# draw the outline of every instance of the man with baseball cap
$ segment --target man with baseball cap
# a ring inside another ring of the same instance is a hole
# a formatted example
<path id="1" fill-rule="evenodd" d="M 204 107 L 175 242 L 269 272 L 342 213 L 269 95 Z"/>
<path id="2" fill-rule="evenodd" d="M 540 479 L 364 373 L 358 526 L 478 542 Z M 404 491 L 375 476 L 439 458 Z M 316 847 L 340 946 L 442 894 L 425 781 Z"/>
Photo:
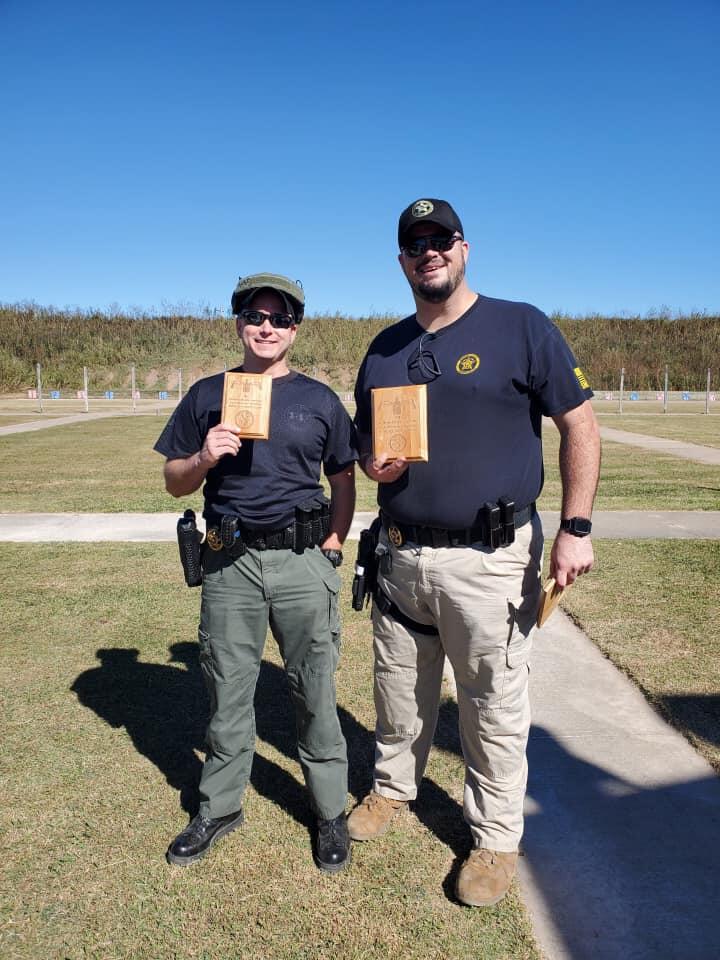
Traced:
<path id="1" fill-rule="evenodd" d="M 240 439 L 237 426 L 221 422 L 224 374 L 196 381 L 176 409 L 154 448 L 166 457 L 164 472 L 166 489 L 177 498 L 193 493 L 204 483 L 204 515 L 207 531 L 202 556 L 202 595 L 199 634 L 201 668 L 210 694 L 211 715 L 207 733 L 207 751 L 199 787 L 200 811 L 170 845 L 166 857 L 171 864 L 185 865 L 201 859 L 217 840 L 243 823 L 241 799 L 249 778 L 254 750 L 254 694 L 268 625 L 278 644 L 286 669 L 295 713 L 300 763 L 317 821 L 314 856 L 320 870 L 337 873 L 349 862 L 350 846 L 346 823 L 347 775 L 346 746 L 336 711 L 334 676 L 339 654 L 338 577 L 342 545 L 351 524 L 355 501 L 354 466 L 357 456 L 353 426 L 337 395 L 326 386 L 290 368 L 287 357 L 304 315 L 305 298 L 301 285 L 280 275 L 265 273 L 241 278 L 231 297 L 237 332 L 245 350 L 243 364 L 234 371 L 272 377 L 269 439 Z M 320 483 L 321 466 L 330 484 L 329 504 Z"/>
<path id="2" fill-rule="evenodd" d="M 464 277 L 469 248 L 459 216 L 447 201 L 422 197 L 402 211 L 398 226 L 399 262 L 413 293 L 417 312 L 380 333 L 371 344 L 360 369 L 355 390 L 362 469 L 377 483 L 381 520 L 378 589 L 374 596 L 376 747 L 373 789 L 349 817 L 350 836 L 356 840 L 371 840 L 387 831 L 392 819 L 417 796 L 436 726 L 445 655 L 453 666 L 457 687 L 460 736 L 465 764 L 464 814 L 474 847 L 459 873 L 456 890 L 459 901 L 476 907 L 494 904 L 506 894 L 513 876 L 523 825 L 523 801 L 527 779 L 526 744 L 529 730 L 528 663 L 540 592 L 543 538 L 535 503 L 543 485 L 542 416 L 552 417 L 561 435 L 562 520 L 551 550 L 550 573 L 562 587 L 591 568 L 590 518 L 599 469 L 600 445 L 588 383 L 558 329 L 537 308 L 473 293 Z M 371 389 L 426 383 L 429 461 L 412 463 L 371 453 Z"/>

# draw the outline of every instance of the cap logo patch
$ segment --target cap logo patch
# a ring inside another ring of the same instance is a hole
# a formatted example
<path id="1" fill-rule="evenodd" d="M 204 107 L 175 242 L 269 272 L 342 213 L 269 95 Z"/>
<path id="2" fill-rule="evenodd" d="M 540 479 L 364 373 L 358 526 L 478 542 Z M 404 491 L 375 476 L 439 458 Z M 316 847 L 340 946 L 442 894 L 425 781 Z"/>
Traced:
<path id="1" fill-rule="evenodd" d="M 470 374 L 476 371 L 480 365 L 480 359 L 478 355 L 473 353 L 466 354 L 459 358 L 456 364 L 456 370 L 459 374 L 464 375 Z"/>
<path id="2" fill-rule="evenodd" d="M 586 377 L 581 368 L 577 367 L 573 369 L 579 384 L 583 389 L 589 389 L 589 383 Z"/>
<path id="3" fill-rule="evenodd" d="M 434 209 L 432 202 L 428 200 L 418 200 L 413 206 L 411 210 L 412 216 L 416 218 L 423 217 L 429 215 Z"/>

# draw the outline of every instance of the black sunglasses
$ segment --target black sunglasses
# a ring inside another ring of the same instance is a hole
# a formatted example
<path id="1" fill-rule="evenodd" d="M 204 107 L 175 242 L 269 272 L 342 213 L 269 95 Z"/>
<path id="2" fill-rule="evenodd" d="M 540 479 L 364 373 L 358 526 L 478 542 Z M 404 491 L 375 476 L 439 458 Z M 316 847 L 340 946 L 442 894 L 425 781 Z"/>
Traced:
<path id="1" fill-rule="evenodd" d="M 288 329 L 295 324 L 295 318 L 287 314 L 271 313 L 266 313 L 255 310 L 242 310 L 239 315 L 248 324 L 259 327 L 267 320 L 273 328 Z"/>
<path id="2" fill-rule="evenodd" d="M 411 258 L 415 258 L 423 254 L 429 249 L 439 252 L 446 252 L 450 250 L 457 241 L 462 241 L 462 236 L 424 236 L 410 241 L 403 245 L 401 248 L 404 253 Z"/>

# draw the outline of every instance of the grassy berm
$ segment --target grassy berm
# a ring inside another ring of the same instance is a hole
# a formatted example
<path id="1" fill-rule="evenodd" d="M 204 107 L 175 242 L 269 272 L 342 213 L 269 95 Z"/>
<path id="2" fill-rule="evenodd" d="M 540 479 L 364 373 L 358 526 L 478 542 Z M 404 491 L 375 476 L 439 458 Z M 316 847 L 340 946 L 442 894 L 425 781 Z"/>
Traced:
<path id="1" fill-rule="evenodd" d="M 124 389 L 130 386 L 130 365 L 136 366 L 136 385 L 139 390 L 175 389 L 180 369 L 185 385 L 197 378 L 235 365 L 240 355 L 233 320 L 211 314 L 201 317 L 174 314 L 146 316 L 111 315 L 100 312 L 70 312 L 29 304 L 0 304 L 0 393 L 23 391 L 35 384 L 35 363 L 41 363 L 45 389 L 77 389 L 83 386 L 83 366 L 89 370 L 92 389 Z M 661 390 L 667 364 L 670 390 L 704 391 L 707 369 L 715 367 L 720 348 L 720 317 L 700 315 L 673 317 L 665 314 L 649 318 L 577 317 L 558 315 L 553 317 L 573 349 L 579 363 L 596 390 L 618 390 L 621 367 L 625 368 L 625 390 Z M 328 382 L 337 390 L 351 389 L 357 369 L 371 339 L 384 327 L 398 318 L 387 316 L 365 318 L 308 315 L 293 346 L 293 366 Z"/>

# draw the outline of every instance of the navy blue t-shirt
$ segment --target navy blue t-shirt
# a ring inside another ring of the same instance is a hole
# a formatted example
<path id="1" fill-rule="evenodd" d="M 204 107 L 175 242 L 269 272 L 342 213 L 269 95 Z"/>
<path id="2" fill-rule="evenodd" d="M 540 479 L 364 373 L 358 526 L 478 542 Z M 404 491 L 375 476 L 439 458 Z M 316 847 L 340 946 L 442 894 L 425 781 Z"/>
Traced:
<path id="1" fill-rule="evenodd" d="M 460 319 L 434 333 L 426 333 L 413 315 L 382 331 L 372 342 L 358 374 L 355 392 L 357 407 L 355 419 L 359 434 L 371 435 L 371 388 L 427 382 L 429 462 L 413 462 L 395 484 L 378 484 L 378 502 L 391 518 L 404 522 L 453 529 L 467 528 L 478 522 L 478 511 L 484 502 L 506 496 L 515 501 L 518 510 L 537 499 L 543 485 L 541 418 L 572 410 L 593 395 L 560 331 L 541 311 L 530 305 L 481 296 Z"/>
<path id="2" fill-rule="evenodd" d="M 320 464 L 328 476 L 338 473 L 357 459 L 357 447 L 353 425 L 337 395 L 323 384 L 295 371 L 273 380 L 271 400 L 270 435 L 268 440 L 243 440 L 237 456 L 226 455 L 208 472 L 203 490 L 205 501 L 204 516 L 211 521 L 224 514 L 238 515 L 249 527 L 280 528 L 293 521 L 295 507 L 321 494 Z M 195 382 L 173 413 L 154 448 L 168 459 L 186 458 L 200 451 L 210 428 L 220 423 L 224 373 Z"/>

